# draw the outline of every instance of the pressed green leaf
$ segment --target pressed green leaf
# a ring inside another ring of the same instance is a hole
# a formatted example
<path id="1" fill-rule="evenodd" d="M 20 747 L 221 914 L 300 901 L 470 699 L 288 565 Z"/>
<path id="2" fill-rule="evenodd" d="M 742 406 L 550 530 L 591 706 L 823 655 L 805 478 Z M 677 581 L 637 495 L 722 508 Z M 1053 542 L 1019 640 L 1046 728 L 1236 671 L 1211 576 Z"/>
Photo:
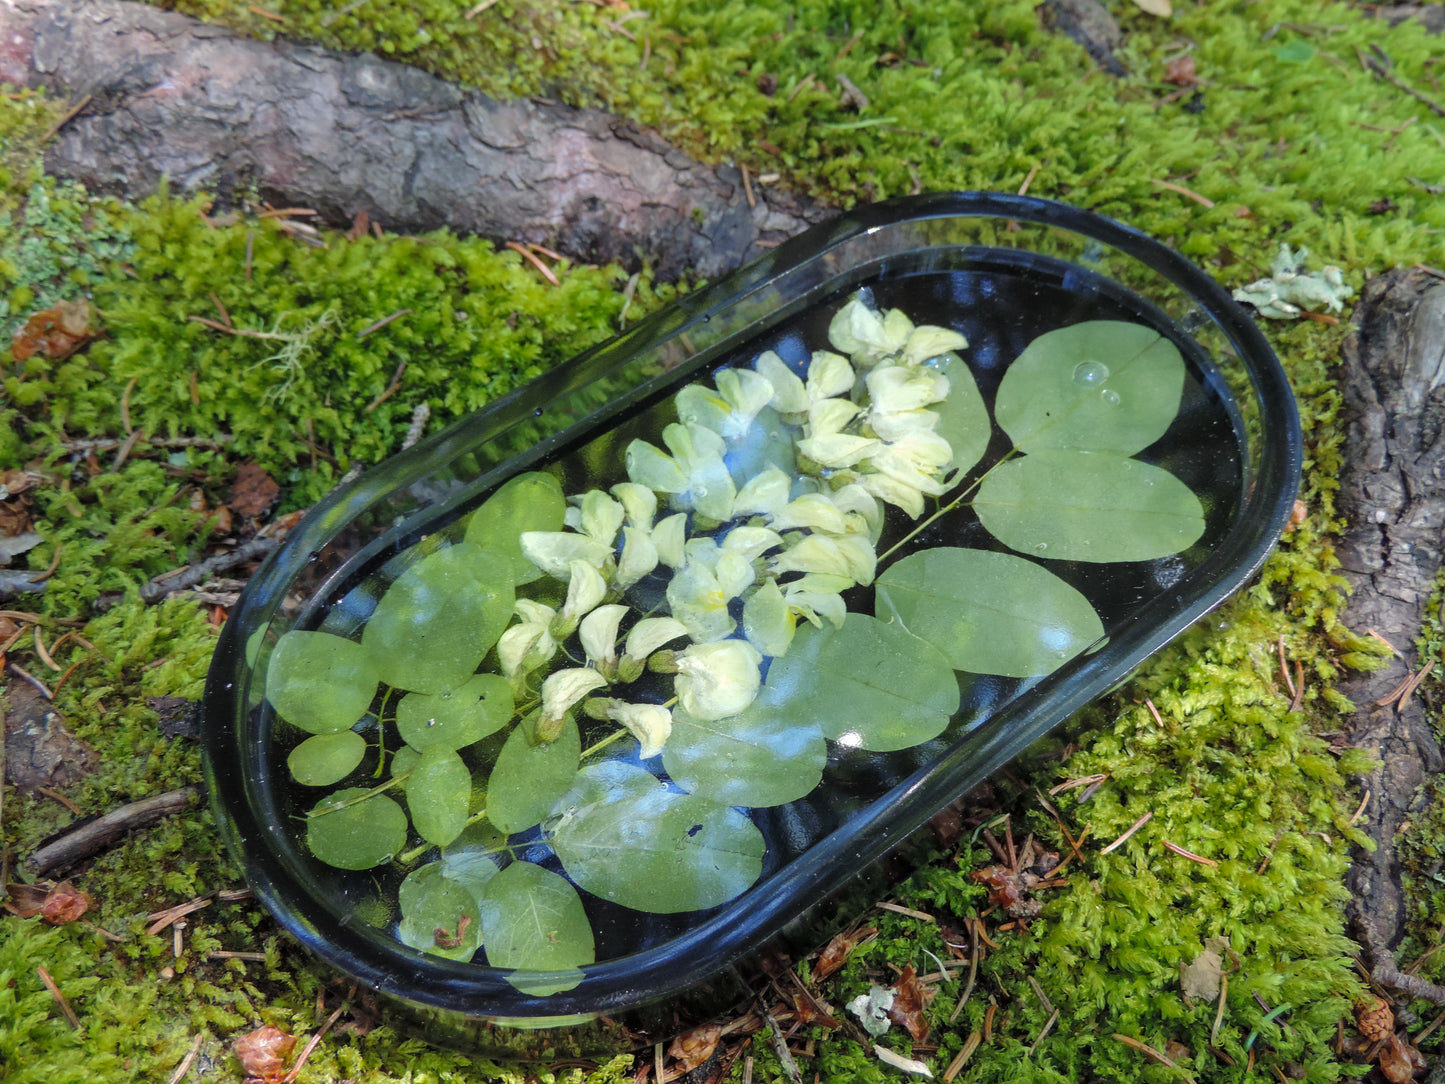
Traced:
<path id="1" fill-rule="evenodd" d="M 520 969 L 508 979 L 523 992 L 539 996 L 571 989 L 583 978 L 577 968 L 595 961 L 594 934 L 576 889 L 562 876 L 527 861 L 514 861 L 489 881 L 479 905 L 489 964 L 494 967 Z"/>
<path id="2" fill-rule="evenodd" d="M 1103 453 L 1081 453 L 1044 450 L 1001 465 L 984 479 L 973 505 L 984 527 L 1012 549 L 1052 559 L 1098 562 L 1151 561 L 1186 549 L 1201 537 L 1205 526 L 1202 503 L 1184 483 L 1160 467 Z"/>
<path id="3" fill-rule="evenodd" d="M 293 778 L 299 783 L 309 786 L 326 786 L 338 782 L 352 772 L 363 759 L 367 742 L 358 734 L 347 730 L 316 735 L 305 740 L 288 754 L 287 763 Z"/>
<path id="4" fill-rule="evenodd" d="M 472 744 L 504 727 L 513 715 L 513 698 L 510 684 L 499 674 L 477 674 L 454 691 L 437 694 L 409 693 L 398 701 L 396 711 L 398 731 L 407 744 L 419 750 L 438 747 L 456 750 Z"/>
<path id="5" fill-rule="evenodd" d="M 401 689 L 434 694 L 453 692 L 468 681 L 513 614 L 514 596 L 511 583 L 489 573 L 487 552 L 464 542 L 430 554 L 413 564 L 388 588 L 363 630 L 362 642 L 382 680 Z"/>
<path id="6" fill-rule="evenodd" d="M 560 484 L 551 474 L 530 471 L 510 479 L 470 516 L 464 540 L 488 552 L 489 556 L 488 578 L 519 584 L 531 582 L 542 573 L 522 555 L 520 535 L 528 531 L 555 532 L 564 528 L 565 501 Z"/>
<path id="7" fill-rule="evenodd" d="M 481 821 L 466 826 L 454 840 L 442 848 L 441 866 L 445 877 L 466 889 L 479 902 L 486 886 L 499 870 L 498 857 L 505 849 L 506 837 L 487 821 Z"/>
<path id="8" fill-rule="evenodd" d="M 949 379 L 949 393 L 945 400 L 927 407 L 939 415 L 934 431 L 947 440 L 953 453 L 952 467 L 965 472 L 975 466 L 985 453 L 992 434 L 992 428 L 987 409 L 972 373 L 965 361 L 956 353 L 948 352 L 925 363 L 943 374 Z"/>
<path id="9" fill-rule="evenodd" d="M 827 759 L 827 744 L 816 722 L 802 722 L 780 708 L 775 690 L 765 686 L 751 705 L 740 714 L 716 721 L 697 720 L 679 708 L 674 710 L 672 732 L 663 751 L 663 763 L 669 777 L 684 790 L 727 806 L 764 807 L 784 804 L 805 796 L 819 784 Z"/>
<path id="10" fill-rule="evenodd" d="M 1004 373 L 995 402 L 995 419 L 1020 451 L 1031 452 L 1049 448 L 1131 455 L 1147 447 L 1164 434 L 1178 412 L 1186 367 L 1174 344 L 1147 326 L 1119 321 L 1088 321 L 1050 332 L 1032 341 Z"/>
<path id="11" fill-rule="evenodd" d="M 462 831 L 468 816 L 472 782 L 470 770 L 455 752 L 444 747 L 434 746 L 423 751 L 404 785 L 405 792 L 413 826 L 423 839 L 438 846 L 449 843 Z"/>
<path id="12" fill-rule="evenodd" d="M 580 733 L 570 713 L 564 720 L 561 732 L 554 741 L 539 744 L 535 742 L 535 726 L 540 713 L 534 712 L 515 728 L 503 745 L 487 784 L 487 819 L 507 835 L 519 832 L 538 824 L 551 813 L 558 801 L 569 789 L 577 772 L 581 748 Z"/>
<path id="13" fill-rule="evenodd" d="M 378 669 L 362 644 L 329 633 L 293 630 L 283 635 L 272 652 L 267 669 L 265 694 L 282 718 L 305 731 L 316 734 L 348 730 L 369 710 L 379 682 Z"/>
<path id="14" fill-rule="evenodd" d="M 566 871 L 581 888 L 619 905 L 656 913 L 677 913 L 715 907 L 746 891 L 760 876 L 765 843 L 760 831 L 740 812 L 706 799 L 672 791 L 643 769 L 620 763 L 590 765 L 579 773 L 579 785 L 561 802 L 564 812 L 552 843 Z"/>
<path id="15" fill-rule="evenodd" d="M 307 818 L 307 845 L 317 859 L 336 868 L 356 870 L 368 869 L 389 861 L 406 843 L 407 817 L 400 805 L 384 794 L 370 794 L 363 788 L 344 788 L 325 798 L 313 808 Z"/>
<path id="16" fill-rule="evenodd" d="M 445 862 L 437 861 L 420 867 L 408 875 L 400 885 L 398 901 L 401 915 L 396 935 L 404 944 L 428 953 L 450 959 L 467 961 L 471 959 L 482 941 L 482 925 L 478 902 L 466 887 L 448 877 Z"/>
<path id="17" fill-rule="evenodd" d="M 799 630 L 788 656 L 772 662 L 763 693 L 784 726 L 821 728 L 822 734 L 847 746 L 875 751 L 892 751 L 911 747 L 941 734 L 960 703 L 957 677 L 941 653 L 903 628 L 863 614 L 848 613 L 841 628 L 808 626 Z"/>
<path id="18" fill-rule="evenodd" d="M 1100 619 L 1087 599 L 1072 586 L 1040 566 L 1015 555 L 958 548 L 937 548 L 914 553 L 893 565 L 877 580 L 876 611 L 880 616 L 936 646 L 954 668 L 975 673 L 1025 677 L 1050 673 L 1104 635 Z"/>
<path id="19" fill-rule="evenodd" d="M 403 746 L 395 751 L 392 757 L 390 770 L 392 776 L 400 776 L 409 772 L 420 759 L 420 752 L 409 746 Z"/>

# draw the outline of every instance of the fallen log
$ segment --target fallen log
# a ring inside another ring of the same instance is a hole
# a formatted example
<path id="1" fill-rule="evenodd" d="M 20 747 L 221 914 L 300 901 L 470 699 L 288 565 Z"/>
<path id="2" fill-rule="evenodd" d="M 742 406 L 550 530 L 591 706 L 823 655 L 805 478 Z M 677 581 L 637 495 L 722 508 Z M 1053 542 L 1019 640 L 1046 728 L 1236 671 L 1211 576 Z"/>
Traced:
<path id="1" fill-rule="evenodd" d="M 775 186 L 745 186 L 738 168 L 697 163 L 656 134 L 605 112 L 537 100 L 499 101 L 370 54 L 344 55 L 294 43 L 254 41 L 190 18 L 124 0 L 0 0 L 0 82 L 43 88 L 82 105 L 62 126 L 46 155 L 46 171 L 134 199 L 155 191 L 166 177 L 173 189 L 227 194 L 252 189 L 280 205 L 309 207 L 333 225 L 348 225 L 360 211 L 390 230 L 413 233 L 444 227 L 497 240 L 543 244 L 582 262 L 647 263 L 669 280 L 686 271 L 715 278 L 832 212 Z"/>
<path id="2" fill-rule="evenodd" d="M 1356 705 L 1348 740 L 1377 758 L 1379 765 L 1364 782 L 1371 793 L 1360 826 L 1376 843 L 1375 851 L 1357 854 L 1349 879 L 1351 920 L 1377 982 L 1406 990 L 1392 954 L 1405 933 L 1406 917 L 1397 832 L 1423 806 L 1426 777 L 1445 771 L 1445 757 L 1433 732 L 1422 697 L 1413 693 L 1423 669 L 1415 647 L 1441 567 L 1445 536 L 1445 281 L 1438 273 L 1418 268 L 1391 272 L 1367 283 L 1354 318 L 1356 329 L 1343 345 L 1343 389 L 1348 413 L 1347 458 L 1337 507 L 1349 523 L 1338 552 L 1353 592 L 1342 620 L 1356 632 L 1374 631 L 1398 650 L 1383 669 L 1354 675 L 1339 688 Z M 1408 992 L 1445 1001 L 1445 989 L 1426 992 L 1410 988 Z"/>

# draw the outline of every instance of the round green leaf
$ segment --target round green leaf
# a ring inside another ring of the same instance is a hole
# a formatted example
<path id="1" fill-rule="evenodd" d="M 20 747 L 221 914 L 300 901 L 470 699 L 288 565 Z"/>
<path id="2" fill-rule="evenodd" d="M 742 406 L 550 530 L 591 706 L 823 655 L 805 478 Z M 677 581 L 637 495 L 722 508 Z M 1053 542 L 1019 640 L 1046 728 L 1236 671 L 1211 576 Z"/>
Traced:
<path id="1" fill-rule="evenodd" d="M 877 581 L 876 610 L 880 616 L 936 646 L 954 668 L 975 673 L 1022 677 L 1048 674 L 1103 636 L 1102 622 L 1087 599 L 1072 586 L 1036 564 L 1014 555 L 958 548 L 937 548 L 914 553 L 891 566 Z"/>
<path id="2" fill-rule="evenodd" d="M 775 690 L 765 687 L 745 712 L 716 722 L 695 719 L 680 709 L 674 709 L 672 732 L 663 751 L 663 763 L 669 777 L 682 789 L 724 805 L 744 807 L 769 807 L 800 799 L 819 785 L 827 759 L 827 744 L 816 722 L 801 722 L 779 708 Z"/>
<path id="3" fill-rule="evenodd" d="M 515 602 L 511 583 L 489 573 L 487 552 L 465 542 L 433 553 L 414 563 L 388 588 L 363 630 L 362 642 L 382 680 L 401 689 L 436 694 L 453 692 L 468 681 L 508 623 Z"/>
<path id="4" fill-rule="evenodd" d="M 415 749 L 409 746 L 403 746 L 395 751 L 392 757 L 390 770 L 393 777 L 405 775 L 416 765 L 420 758 L 420 753 Z"/>
<path id="5" fill-rule="evenodd" d="M 1164 469 L 1136 460 L 1100 453 L 1081 453 L 1044 450 L 1001 465 L 984 479 L 973 505 L 984 527 L 1010 548 L 1050 559 L 1100 562 L 1151 561 L 1186 549 L 1201 537 L 1205 525 L 1202 503 L 1186 485 Z"/>
<path id="6" fill-rule="evenodd" d="M 995 402 L 995 418 L 1020 451 L 1031 452 L 1049 448 L 1131 455 L 1147 447 L 1164 434 L 1178 412 L 1186 367 L 1175 345 L 1147 326 L 1119 321 L 1088 321 L 1050 332 L 1034 339 L 1004 373 Z"/>
<path id="7" fill-rule="evenodd" d="M 529 472 L 514 477 L 500 487 L 469 519 L 464 541 L 487 551 L 492 562 L 488 569 L 488 577 L 517 584 L 532 582 L 542 573 L 522 555 L 520 535 L 528 531 L 556 532 L 564 529 L 565 501 L 560 484 L 552 475 L 539 472 Z"/>
<path id="8" fill-rule="evenodd" d="M 865 614 L 848 613 L 841 628 L 807 626 L 798 632 L 788 656 L 772 663 L 765 687 L 766 699 L 778 713 L 781 722 L 795 727 L 818 726 L 824 735 L 849 747 L 889 752 L 911 747 L 941 734 L 961 702 L 957 678 L 942 654 L 900 626 L 887 624 Z"/>
<path id="9" fill-rule="evenodd" d="M 379 678 L 377 668 L 362 644 L 329 633 L 292 630 L 283 635 L 272 652 L 267 669 L 265 694 L 281 717 L 301 729 L 314 734 L 348 730 L 368 711 L 376 692 Z"/>
<path id="10" fill-rule="evenodd" d="M 619 763 L 591 765 L 578 774 L 580 785 L 563 801 L 564 813 L 552 843 L 567 872 L 580 887 L 616 904 L 654 913 L 678 913 L 720 906 L 749 888 L 760 877 L 766 842 L 750 820 L 735 810 L 703 798 L 671 791 L 644 769 Z"/>
<path id="11" fill-rule="evenodd" d="M 535 711 L 514 729 L 505 742 L 487 783 L 487 819 L 500 830 L 508 834 L 519 832 L 538 824 L 551 813 L 557 802 L 569 789 L 577 772 L 581 748 L 580 733 L 570 714 L 565 718 L 561 732 L 553 742 L 535 743 L 535 725 L 539 716 Z"/>
<path id="12" fill-rule="evenodd" d="M 406 844 L 407 818 L 401 806 L 385 795 L 370 793 L 365 788 L 344 788 L 325 798 L 310 811 L 307 820 L 307 845 L 317 859 L 336 868 L 355 870 L 369 869 L 389 861 Z"/>
<path id="13" fill-rule="evenodd" d="M 340 781 L 352 772 L 362 760 L 366 746 L 365 740 L 353 731 L 347 730 L 338 732 L 316 735 L 305 740 L 288 754 L 287 765 L 294 779 L 304 786 L 328 786 Z"/>
<path id="14" fill-rule="evenodd" d="M 479 902 L 486 886 L 499 870 L 498 855 L 505 850 L 506 837 L 485 820 L 466 826 L 454 840 L 442 848 L 441 863 L 444 875 L 450 880 L 464 887 Z"/>
<path id="15" fill-rule="evenodd" d="M 472 783 L 470 770 L 454 751 L 435 745 L 422 752 L 404 785 L 405 792 L 413 826 L 423 839 L 440 846 L 450 843 L 464 828 L 468 817 Z"/>
<path id="16" fill-rule="evenodd" d="M 472 744 L 504 727 L 513 715 L 512 689 L 503 676 L 492 674 L 477 674 L 454 691 L 437 694 L 409 693 L 398 701 L 396 711 L 397 730 L 407 744 L 419 750 L 437 747 L 455 750 Z"/>
<path id="17" fill-rule="evenodd" d="M 594 934 L 577 891 L 565 878 L 527 861 L 514 861 L 489 881 L 479 905 L 489 965 L 547 974 L 516 974 L 508 979 L 523 992 L 540 996 L 573 988 L 583 977 L 578 967 L 595 961 Z"/>
<path id="18" fill-rule="evenodd" d="M 957 353 L 948 352 L 925 363 L 943 374 L 949 379 L 949 393 L 945 400 L 927 407 L 939 415 L 934 431 L 947 440 L 953 453 L 952 467 L 961 471 L 967 471 L 977 464 L 984 454 L 991 439 L 992 427 L 988 412 L 968 364 Z"/>
<path id="19" fill-rule="evenodd" d="M 401 916 L 397 931 L 398 939 L 412 948 L 449 959 L 469 961 L 482 941 L 482 926 L 478 904 L 467 888 L 448 877 L 444 862 L 438 861 L 420 867 L 407 876 L 400 886 L 398 900 Z"/>

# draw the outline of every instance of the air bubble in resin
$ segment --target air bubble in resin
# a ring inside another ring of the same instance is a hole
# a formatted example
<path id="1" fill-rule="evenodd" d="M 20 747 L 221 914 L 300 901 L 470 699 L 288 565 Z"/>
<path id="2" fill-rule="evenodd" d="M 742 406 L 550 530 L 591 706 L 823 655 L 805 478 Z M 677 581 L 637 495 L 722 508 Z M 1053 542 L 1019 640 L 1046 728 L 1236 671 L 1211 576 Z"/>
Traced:
<path id="1" fill-rule="evenodd" d="M 1108 366 L 1094 359 L 1078 363 L 1073 372 L 1073 379 L 1076 384 L 1087 387 L 1099 386 L 1109 377 L 1110 373 Z"/>

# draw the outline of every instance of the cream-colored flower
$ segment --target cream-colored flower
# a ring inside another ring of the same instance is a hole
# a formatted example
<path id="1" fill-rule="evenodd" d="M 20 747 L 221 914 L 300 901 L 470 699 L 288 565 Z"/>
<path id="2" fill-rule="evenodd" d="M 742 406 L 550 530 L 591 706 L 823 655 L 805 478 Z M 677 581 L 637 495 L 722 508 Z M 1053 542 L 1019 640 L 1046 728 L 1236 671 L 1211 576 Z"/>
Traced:
<path id="1" fill-rule="evenodd" d="M 917 366 L 948 352 L 961 350 L 967 346 L 967 339 L 960 333 L 951 329 L 930 325 L 920 325 L 912 329 L 902 350 L 901 357 L 905 364 Z"/>
<path id="2" fill-rule="evenodd" d="M 573 706 L 590 692 L 607 684 L 606 680 L 598 671 L 588 668 L 571 668 L 553 672 L 543 681 L 541 693 L 541 711 L 535 730 L 537 743 L 552 742 L 559 735 L 567 713 Z"/>
<path id="3" fill-rule="evenodd" d="M 556 615 L 555 609 L 531 600 L 519 599 L 515 605 L 515 613 L 524 620 L 504 630 L 497 644 L 498 658 L 505 676 L 516 687 L 526 674 L 551 660 L 558 650 L 558 645 L 550 630 Z"/>
<path id="4" fill-rule="evenodd" d="M 722 554 L 734 554 L 750 562 L 769 550 L 779 547 L 784 543 L 782 537 L 777 531 L 764 527 L 742 525 L 731 529 L 722 540 L 721 547 Z"/>
<path id="5" fill-rule="evenodd" d="M 652 572 L 658 565 L 660 558 L 658 549 L 650 531 L 643 528 L 628 526 L 623 528 L 624 544 L 617 566 L 616 583 L 619 589 L 625 590 Z"/>
<path id="6" fill-rule="evenodd" d="M 533 564 L 555 578 L 566 581 L 570 579 L 574 562 L 579 560 L 600 572 L 612 558 L 611 548 L 585 535 L 571 532 L 543 532 L 529 531 L 521 533 L 520 542 L 523 555 Z"/>
<path id="7" fill-rule="evenodd" d="M 739 491 L 734 503 L 734 514 L 738 516 L 773 514 L 787 504 L 793 480 L 783 471 L 774 467 L 762 471 L 747 481 Z"/>
<path id="8" fill-rule="evenodd" d="M 621 724 L 637 738 L 641 746 L 639 755 L 644 760 L 659 755 L 671 733 L 673 722 L 670 710 L 659 705 L 629 703 L 614 699 L 608 702 L 605 711 L 606 718 Z"/>
<path id="9" fill-rule="evenodd" d="M 901 313 L 888 322 L 856 296 L 837 311 L 830 322 L 827 336 L 834 348 L 868 365 L 901 350 L 912 327 L 910 320 L 905 326 L 906 317 Z"/>
<path id="10" fill-rule="evenodd" d="M 630 608 L 618 603 L 599 606 L 582 619 L 579 629 L 579 639 L 588 658 L 599 671 L 610 680 L 616 675 L 619 660 L 616 647 L 620 622 Z"/>
<path id="11" fill-rule="evenodd" d="M 828 351 L 814 351 L 811 357 L 806 387 L 810 406 L 824 399 L 847 394 L 853 387 L 855 374 L 847 358 Z"/>
<path id="12" fill-rule="evenodd" d="M 685 625 L 692 638 L 699 643 L 714 641 L 730 635 L 736 624 L 729 612 L 729 603 L 754 582 L 756 573 L 750 561 L 738 554 L 722 551 L 712 539 L 690 540 L 688 560 L 668 584 L 667 597 L 672 614 Z"/>
<path id="13" fill-rule="evenodd" d="M 780 657 L 786 654 L 796 629 L 796 617 L 776 582 L 770 579 L 765 581 L 744 602 L 742 628 L 747 639 L 763 656 Z"/>
<path id="14" fill-rule="evenodd" d="M 622 482 L 611 486 L 611 492 L 624 507 L 628 523 L 632 526 L 646 530 L 652 529 L 657 510 L 657 500 L 655 492 L 648 487 L 632 482 Z"/>
<path id="15" fill-rule="evenodd" d="M 657 550 L 660 563 L 675 569 L 681 567 L 686 560 L 685 551 L 687 517 L 685 513 L 676 513 L 659 521 L 654 528 L 650 537 Z"/>
<path id="16" fill-rule="evenodd" d="M 677 655 L 676 662 L 678 671 L 675 687 L 681 707 L 696 719 L 708 720 L 726 718 L 742 711 L 752 703 L 761 685 L 760 668 L 762 657 L 752 645 L 743 640 L 730 639 L 719 642 L 693 645 Z"/>
<path id="17" fill-rule="evenodd" d="M 806 438 L 797 442 L 798 451 L 824 469 L 838 469 L 852 466 L 875 453 L 882 443 L 874 439 L 855 435 L 839 433 L 825 436 Z"/>
<path id="18" fill-rule="evenodd" d="M 563 608 L 552 621 L 552 634 L 559 640 L 564 639 L 576 629 L 579 621 L 605 599 L 607 591 L 607 582 L 598 570 L 584 560 L 575 560 L 571 563 L 568 592 Z"/>
<path id="19" fill-rule="evenodd" d="M 837 537 L 814 533 L 803 537 L 794 545 L 769 563 L 769 571 L 775 574 L 791 572 L 818 573 L 846 577 L 859 584 L 872 583 L 876 565 L 876 553 L 870 539 L 863 535 L 850 535 Z"/>
<path id="20" fill-rule="evenodd" d="M 653 617 L 639 620 L 629 632 L 625 644 L 625 655 L 640 660 L 645 660 L 652 652 L 673 641 L 687 634 L 686 626 L 673 617 Z"/>
<path id="21" fill-rule="evenodd" d="M 803 380 L 772 350 L 761 353 L 755 362 L 756 371 L 767 379 L 774 391 L 770 404 L 775 410 L 785 414 L 797 414 L 807 410 L 809 403 L 808 394 Z"/>

